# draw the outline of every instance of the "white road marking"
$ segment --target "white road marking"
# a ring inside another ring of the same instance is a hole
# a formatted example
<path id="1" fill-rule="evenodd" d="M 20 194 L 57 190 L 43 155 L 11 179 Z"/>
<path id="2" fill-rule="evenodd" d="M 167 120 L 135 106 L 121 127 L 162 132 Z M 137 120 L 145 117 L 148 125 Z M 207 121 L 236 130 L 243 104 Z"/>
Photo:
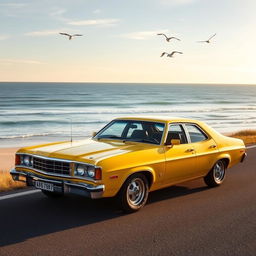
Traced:
<path id="1" fill-rule="evenodd" d="M 256 145 L 252 145 L 247 147 L 245 148 L 247 149 L 256 148 Z"/>
<path id="2" fill-rule="evenodd" d="M 40 190 L 31 190 L 29 191 L 28 191 L 17 193 L 7 195 L 3 196 L 0 196 L 0 201 L 3 200 L 12 198 L 19 197 L 25 195 L 27 195 L 37 193 L 42 191 Z"/>

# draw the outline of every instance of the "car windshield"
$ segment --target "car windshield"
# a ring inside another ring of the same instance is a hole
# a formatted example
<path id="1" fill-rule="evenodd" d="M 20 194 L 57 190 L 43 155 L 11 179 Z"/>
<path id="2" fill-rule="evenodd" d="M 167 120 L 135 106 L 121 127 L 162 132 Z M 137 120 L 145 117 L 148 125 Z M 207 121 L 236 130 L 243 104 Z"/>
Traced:
<path id="1" fill-rule="evenodd" d="M 101 130 L 94 138 L 101 139 L 116 139 L 126 141 L 130 141 L 155 144 L 160 144 L 162 137 L 165 125 L 164 123 L 152 122 L 148 121 L 130 120 L 114 120 Z"/>

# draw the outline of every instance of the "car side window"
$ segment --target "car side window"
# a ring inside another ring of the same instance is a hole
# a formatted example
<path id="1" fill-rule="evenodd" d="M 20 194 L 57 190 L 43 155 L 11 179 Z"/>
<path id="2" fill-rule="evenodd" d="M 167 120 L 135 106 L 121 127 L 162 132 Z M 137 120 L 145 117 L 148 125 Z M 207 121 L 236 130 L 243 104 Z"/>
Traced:
<path id="1" fill-rule="evenodd" d="M 208 139 L 208 137 L 195 125 L 190 124 L 186 124 L 186 127 L 190 137 L 191 143 L 203 141 Z"/>
<path id="2" fill-rule="evenodd" d="M 173 139 L 179 139 L 181 142 L 181 144 L 185 144 L 187 143 L 187 139 L 183 128 L 180 124 L 170 124 L 167 137 L 166 142 L 168 143 Z"/>

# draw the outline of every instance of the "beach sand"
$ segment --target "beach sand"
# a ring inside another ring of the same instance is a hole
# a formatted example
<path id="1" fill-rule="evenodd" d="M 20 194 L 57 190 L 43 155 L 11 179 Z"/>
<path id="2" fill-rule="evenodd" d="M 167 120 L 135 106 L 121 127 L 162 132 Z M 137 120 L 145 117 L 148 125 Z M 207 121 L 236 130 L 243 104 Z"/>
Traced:
<path id="1" fill-rule="evenodd" d="M 0 148 L 0 171 L 9 171 L 13 166 L 14 168 L 15 162 L 15 155 L 16 151 L 20 148 L 16 148 L 16 147 L 14 148 Z"/>

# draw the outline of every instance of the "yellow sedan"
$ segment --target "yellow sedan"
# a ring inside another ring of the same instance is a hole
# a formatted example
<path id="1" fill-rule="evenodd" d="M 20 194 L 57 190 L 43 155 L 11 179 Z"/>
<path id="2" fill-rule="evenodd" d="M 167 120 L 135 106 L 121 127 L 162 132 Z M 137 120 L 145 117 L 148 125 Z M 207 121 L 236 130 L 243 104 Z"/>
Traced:
<path id="1" fill-rule="evenodd" d="M 58 197 L 67 194 L 77 194 L 92 198 L 116 197 L 122 209 L 126 212 L 134 212 L 142 208 L 146 203 L 149 192 L 182 182 L 198 178 L 204 178 L 205 183 L 210 187 L 219 186 L 225 179 L 226 169 L 243 161 L 246 156 L 245 146 L 242 140 L 227 137 L 219 133 L 204 123 L 199 121 L 189 119 L 162 117 L 125 117 L 115 119 L 104 127 L 91 138 L 79 141 L 72 141 L 58 142 L 22 148 L 16 154 L 16 166 L 11 172 L 13 179 L 24 181 L 29 186 L 33 186 L 41 190 L 48 197 Z"/>

